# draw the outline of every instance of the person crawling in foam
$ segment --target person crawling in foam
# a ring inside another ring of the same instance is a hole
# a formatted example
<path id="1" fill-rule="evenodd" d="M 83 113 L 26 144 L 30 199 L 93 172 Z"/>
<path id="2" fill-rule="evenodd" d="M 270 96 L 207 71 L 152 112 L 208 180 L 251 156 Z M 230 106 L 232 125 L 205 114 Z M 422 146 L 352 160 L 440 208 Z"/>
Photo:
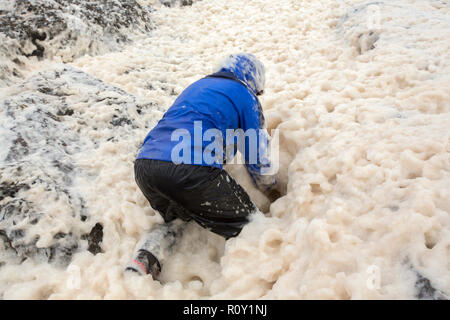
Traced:
<path id="1" fill-rule="evenodd" d="M 168 247 L 172 246 L 187 221 L 193 220 L 203 227 L 228 239 L 237 236 L 248 221 L 249 215 L 257 210 L 246 191 L 223 169 L 223 165 L 234 157 L 238 149 L 244 156 L 246 168 L 256 186 L 268 196 L 272 201 L 280 196 L 276 188 L 277 181 L 275 175 L 270 173 L 269 137 L 265 129 L 263 112 L 258 97 L 264 92 L 265 74 L 264 66 L 253 54 L 230 54 L 216 68 L 216 72 L 193 83 L 182 92 L 155 127 L 148 133 L 134 163 L 135 177 L 137 184 L 153 208 L 160 213 L 165 223 L 154 228 L 142 240 L 135 258 L 126 269 L 143 274 L 150 274 L 157 280 L 161 271 L 161 263 Z M 215 143 L 201 135 L 211 131 Z M 245 134 L 253 130 L 257 134 Z"/>

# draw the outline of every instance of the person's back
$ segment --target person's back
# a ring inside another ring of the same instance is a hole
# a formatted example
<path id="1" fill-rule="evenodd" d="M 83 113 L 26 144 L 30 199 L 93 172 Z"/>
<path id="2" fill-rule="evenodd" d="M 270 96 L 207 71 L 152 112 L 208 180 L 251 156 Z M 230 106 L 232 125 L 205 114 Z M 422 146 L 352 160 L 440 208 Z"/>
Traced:
<path id="1" fill-rule="evenodd" d="M 172 141 L 172 136 L 176 130 L 183 129 L 188 131 L 192 141 L 191 156 L 189 161 L 182 161 L 185 163 L 215 166 L 221 168 L 221 163 L 207 163 L 203 157 L 203 153 L 210 142 L 203 139 L 194 139 L 196 133 L 194 128 L 198 129 L 201 125 L 201 134 L 210 129 L 217 129 L 221 131 L 223 137 L 226 137 L 226 129 L 260 129 L 259 112 L 253 109 L 260 107 L 257 99 L 240 83 L 232 79 L 209 77 L 197 81 L 188 87 L 176 100 L 153 130 L 147 136 L 137 158 L 144 158 L 169 161 L 173 161 L 172 152 L 180 141 L 177 139 Z M 240 119 L 245 119 L 245 123 Z M 246 128 L 241 128 L 244 124 Z"/>
<path id="2" fill-rule="evenodd" d="M 247 142 L 240 151 L 244 154 L 247 169 L 256 185 L 263 191 L 272 190 L 277 180 L 272 176 L 264 176 L 261 170 L 270 166 L 267 157 L 268 137 L 264 128 L 264 119 L 257 95 L 262 93 L 264 88 L 264 66 L 252 55 L 248 54 L 231 55 L 224 60 L 214 74 L 195 82 L 183 91 L 156 126 L 147 135 L 135 161 L 136 182 L 154 209 L 162 215 L 167 224 L 178 218 L 187 222 L 192 219 L 202 226 L 227 238 L 236 236 L 248 221 L 248 215 L 257 210 L 244 189 L 222 169 L 223 163 L 235 156 L 237 139 L 247 136 Z M 155 273 L 150 266 L 159 265 L 158 255 L 162 255 L 155 246 L 155 236 L 150 236 L 154 240 L 145 242 L 149 253 L 144 273 L 151 272 L 155 278 Z M 160 237 L 164 237 L 171 228 L 163 228 L 166 232 L 159 232 Z M 134 264 L 142 266 L 142 249 L 139 260 Z M 253 130 L 255 134 L 243 134 Z M 130 268 L 138 271 L 138 267 Z"/>

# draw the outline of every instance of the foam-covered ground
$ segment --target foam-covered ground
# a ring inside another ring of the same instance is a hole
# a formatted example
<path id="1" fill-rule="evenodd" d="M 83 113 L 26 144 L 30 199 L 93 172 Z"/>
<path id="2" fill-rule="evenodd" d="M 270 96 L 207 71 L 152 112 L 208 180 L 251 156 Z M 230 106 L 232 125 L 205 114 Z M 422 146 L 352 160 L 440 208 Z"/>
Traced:
<path id="1" fill-rule="evenodd" d="M 9 80 L 0 92 L 2 131 L 2 185 L 13 184 L 17 176 L 25 183 L 0 198 L 1 222 L 5 230 L 0 246 L 0 297 L 36 299 L 116 298 L 168 299 L 259 299 L 383 299 L 448 298 L 450 294 L 450 142 L 450 3 L 446 1 L 240 1 L 195 1 L 192 6 L 161 6 L 154 1 L 141 1 L 142 6 L 152 5 L 154 29 L 123 49 L 98 56 L 73 57 L 68 67 L 57 64 L 64 60 L 57 54 L 43 62 L 31 57 L 21 72 L 27 80 Z M 145 135 L 186 86 L 208 73 L 226 53 L 252 52 L 266 64 L 266 89 L 261 101 L 269 128 L 280 131 L 280 189 L 285 196 L 268 206 L 267 200 L 253 188 L 239 167 L 230 169 L 267 214 L 257 214 L 236 239 L 225 240 L 194 225 L 189 226 L 175 251 L 162 268 L 163 285 L 151 279 L 122 273 L 143 233 L 163 220 L 152 210 L 134 182 L 132 162 Z M 84 237 L 97 222 L 103 226 L 103 236 L 99 250 L 85 250 L 91 244 Z M 42 127 L 26 128 L 35 111 Z M 15 223 L 9 208 L 20 208 L 23 218 Z M 24 236 L 17 235 L 17 223 L 21 224 Z M 29 145 L 41 140 L 43 148 Z M 35 217 L 43 217 L 34 224 L 29 223 Z"/>

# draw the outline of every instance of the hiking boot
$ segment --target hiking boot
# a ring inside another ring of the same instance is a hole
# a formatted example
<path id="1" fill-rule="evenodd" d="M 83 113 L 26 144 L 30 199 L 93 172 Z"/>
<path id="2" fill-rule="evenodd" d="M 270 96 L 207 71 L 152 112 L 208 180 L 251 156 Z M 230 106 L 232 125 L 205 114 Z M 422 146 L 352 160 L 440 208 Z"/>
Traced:
<path id="1" fill-rule="evenodd" d="M 158 280 L 161 271 L 161 267 L 160 263 L 156 257 L 150 252 L 141 248 L 129 266 L 124 270 L 128 271 L 132 271 L 137 273 L 141 275 L 151 274 L 154 280 Z"/>

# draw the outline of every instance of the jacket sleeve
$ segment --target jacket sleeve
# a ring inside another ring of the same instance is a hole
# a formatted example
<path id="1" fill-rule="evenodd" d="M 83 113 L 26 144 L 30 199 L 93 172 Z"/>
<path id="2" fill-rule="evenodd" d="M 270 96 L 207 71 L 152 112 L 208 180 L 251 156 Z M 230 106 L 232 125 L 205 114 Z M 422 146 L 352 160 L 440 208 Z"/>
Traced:
<path id="1" fill-rule="evenodd" d="M 241 118 L 241 127 L 244 131 L 242 136 L 238 137 L 242 140 L 238 141 L 239 149 L 244 156 L 246 168 L 256 186 L 263 191 L 268 191 L 277 183 L 275 175 L 270 173 L 270 169 L 271 165 L 270 160 L 270 141 L 269 136 L 265 127 L 264 115 L 260 103 L 256 98 L 252 97 L 250 105 L 244 106 Z M 245 144 L 243 144 L 244 140 L 241 139 L 245 139 Z"/>

